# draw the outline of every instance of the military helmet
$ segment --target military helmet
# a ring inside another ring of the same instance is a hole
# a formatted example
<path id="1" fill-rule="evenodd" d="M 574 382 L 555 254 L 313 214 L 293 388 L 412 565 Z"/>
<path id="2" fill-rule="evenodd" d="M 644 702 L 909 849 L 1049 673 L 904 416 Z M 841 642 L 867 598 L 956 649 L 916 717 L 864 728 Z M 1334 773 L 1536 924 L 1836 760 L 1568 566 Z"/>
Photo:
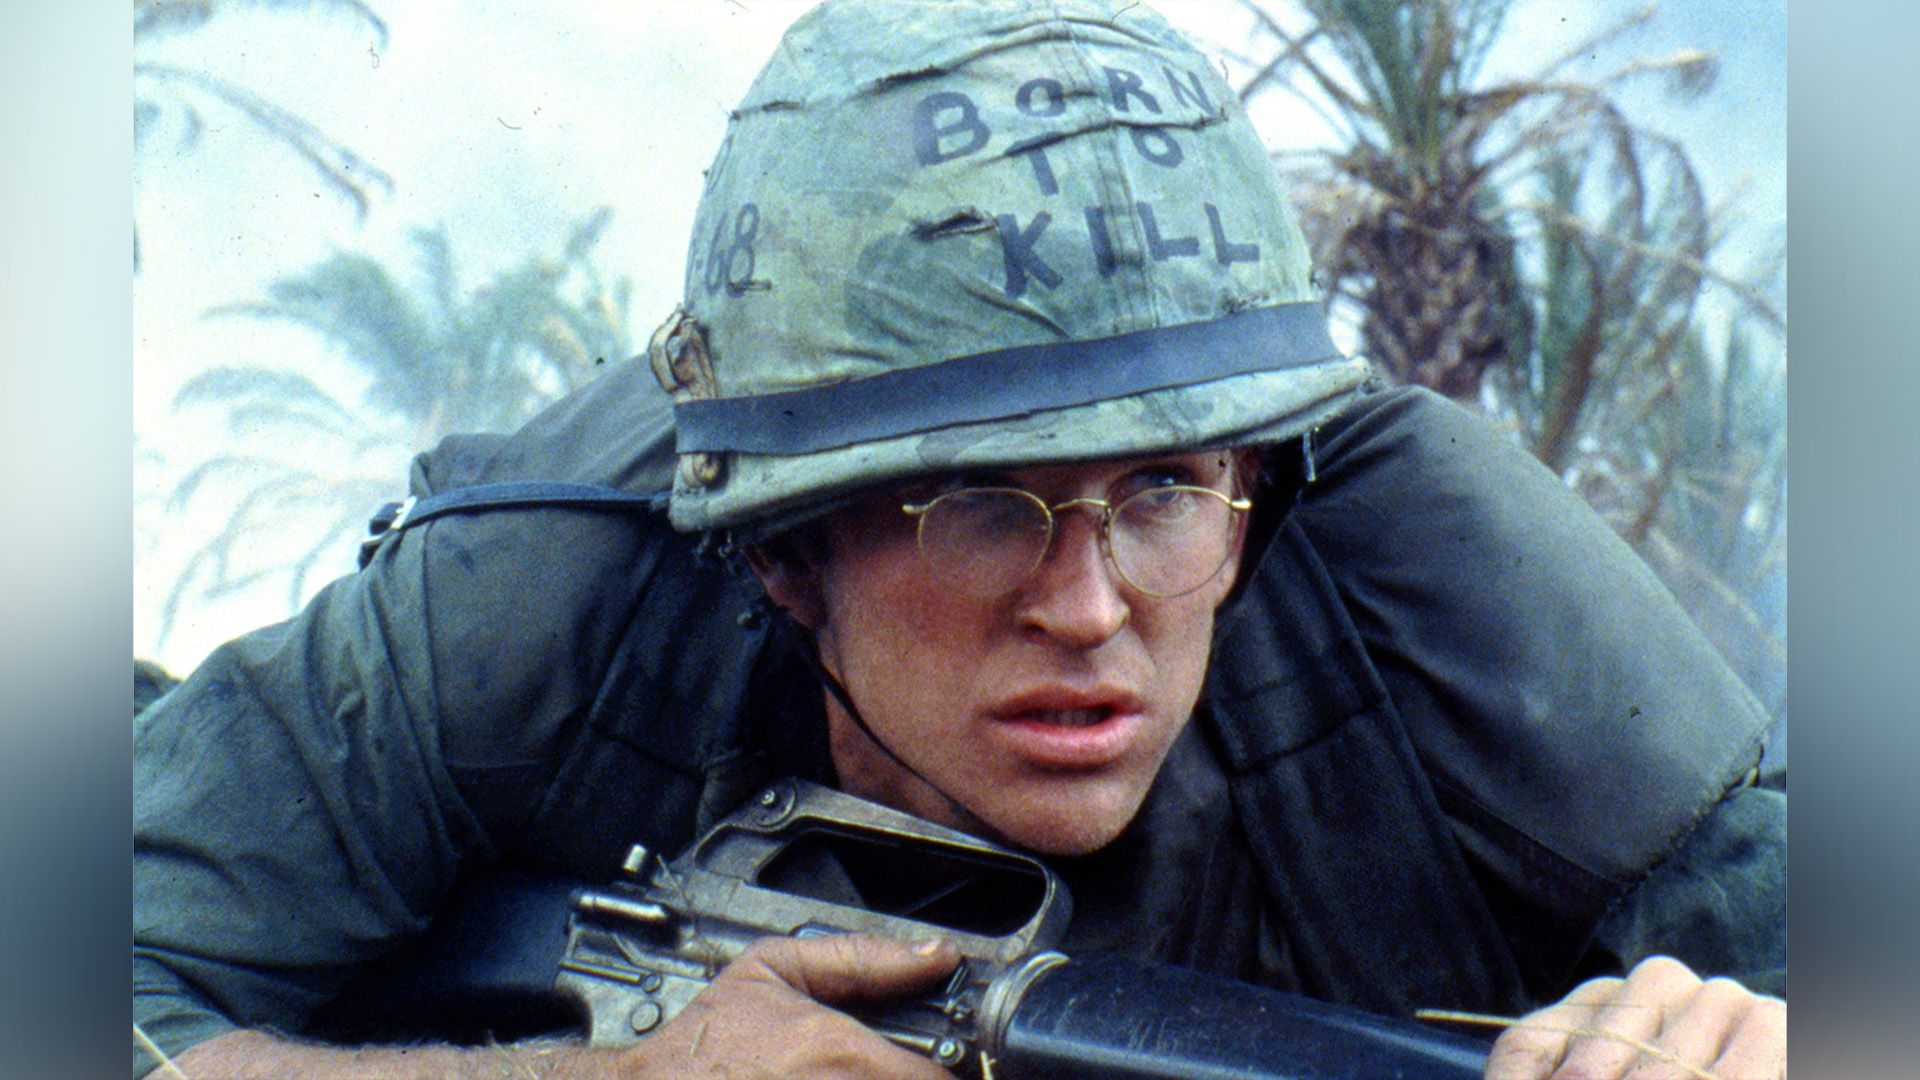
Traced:
<path id="1" fill-rule="evenodd" d="M 1274 441 L 1305 432 L 1358 391 L 1365 367 L 1336 350 L 1311 287 L 1308 252 L 1265 152 L 1234 93 L 1204 58 L 1146 6 L 1093 0 L 831 0 L 796 21 L 736 112 L 706 178 L 686 267 L 683 302 L 648 347 L 655 374 L 674 398 L 678 463 L 670 515 L 680 529 L 763 528 L 799 520 L 871 485 L 927 473 L 1072 461 Z"/>

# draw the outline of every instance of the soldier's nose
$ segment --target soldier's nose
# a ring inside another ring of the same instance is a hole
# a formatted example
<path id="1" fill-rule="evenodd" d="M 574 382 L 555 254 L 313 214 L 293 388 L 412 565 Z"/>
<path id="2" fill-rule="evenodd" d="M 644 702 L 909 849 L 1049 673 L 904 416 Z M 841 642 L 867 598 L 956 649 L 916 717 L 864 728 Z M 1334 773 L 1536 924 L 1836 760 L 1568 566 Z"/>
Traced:
<path id="1" fill-rule="evenodd" d="M 1052 546 L 1035 574 L 1020 588 L 1016 613 L 1024 630 L 1076 648 L 1093 648 L 1112 638 L 1130 619 L 1131 605 L 1112 572 L 1102 546 L 1097 516 L 1071 513 L 1059 518 Z"/>

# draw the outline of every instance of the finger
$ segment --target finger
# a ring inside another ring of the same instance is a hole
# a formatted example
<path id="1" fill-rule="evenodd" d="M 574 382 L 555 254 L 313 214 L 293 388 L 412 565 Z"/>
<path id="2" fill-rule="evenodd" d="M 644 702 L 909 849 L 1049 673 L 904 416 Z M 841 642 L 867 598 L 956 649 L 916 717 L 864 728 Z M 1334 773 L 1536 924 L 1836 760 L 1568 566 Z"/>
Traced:
<path id="1" fill-rule="evenodd" d="M 1567 1031 L 1585 1025 L 1592 1017 L 1595 1007 L 1612 996 L 1624 980 L 1609 977 L 1594 979 L 1580 985 L 1559 1003 L 1528 1015 L 1500 1035 L 1491 1051 L 1485 1073 L 1490 1080 L 1516 1080 L 1549 1076 L 1561 1060 L 1572 1037 Z"/>
<path id="2" fill-rule="evenodd" d="M 953 1080 L 953 1074 L 937 1065 L 929 1056 L 896 1045 L 845 1014 L 815 1005 L 807 1023 L 790 1028 L 787 1033 L 796 1043 L 809 1049 L 801 1061 L 785 1063 L 769 1075 L 825 1076 L 882 1080 Z"/>
<path id="3" fill-rule="evenodd" d="M 1784 1078 L 1787 1074 L 1787 1003 L 1779 998 L 1755 995 L 1754 1001 L 1710 1069 L 1716 1076 L 1727 1077 Z"/>
<path id="4" fill-rule="evenodd" d="M 1758 998 L 1738 983 L 1725 977 L 1705 981 L 1682 1008 L 1671 1009 L 1654 1045 L 1666 1058 L 1645 1058 L 1628 1075 L 1635 1080 L 1682 1080 L 1699 1076 L 1698 1069 L 1707 1069 L 1718 1058 Z"/>
<path id="5" fill-rule="evenodd" d="M 1655 1041 L 1664 1027 L 1667 1016 L 1690 1005 L 1703 983 L 1686 965 L 1668 957 L 1652 957 L 1638 964 L 1608 1001 L 1598 1004 L 1582 1026 L 1597 1032 L 1573 1038 L 1555 1076 L 1587 1078 L 1623 1077 L 1641 1056 L 1643 1047 Z"/>
<path id="6" fill-rule="evenodd" d="M 631 1049 L 633 1066 L 621 1076 L 678 1076 L 829 1077 L 841 1080 L 952 1080 L 952 1074 L 938 1067 L 929 1057 L 898 1047 L 847 1014 L 807 998 L 752 959 L 730 967 L 671 1021 Z"/>
<path id="7" fill-rule="evenodd" d="M 956 946 L 946 938 L 911 943 L 868 934 L 837 934 L 813 938 L 766 938 L 755 942 L 735 963 L 757 968 L 811 998 L 829 1004 L 897 997 L 931 989 L 952 972 L 961 957 Z"/>

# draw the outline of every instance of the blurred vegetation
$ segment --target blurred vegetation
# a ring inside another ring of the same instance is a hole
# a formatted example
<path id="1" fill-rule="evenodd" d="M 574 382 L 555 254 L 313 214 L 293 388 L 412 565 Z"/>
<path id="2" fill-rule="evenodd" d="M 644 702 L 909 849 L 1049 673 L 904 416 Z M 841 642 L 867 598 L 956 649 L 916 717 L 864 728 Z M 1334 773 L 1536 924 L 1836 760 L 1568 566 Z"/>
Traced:
<path id="1" fill-rule="evenodd" d="M 1702 95 L 1716 79 L 1716 58 L 1698 51 L 1628 59 L 1597 80 L 1573 77 L 1574 62 L 1621 51 L 1621 39 L 1654 16 L 1640 9 L 1544 62 L 1530 77 L 1494 82 L 1482 70 L 1509 8 L 1505 0 L 1302 0 L 1290 6 L 1242 0 L 1260 29 L 1241 99 L 1288 93 L 1309 106 L 1337 133 L 1333 150 L 1276 155 L 1297 199 L 1336 317 L 1357 327 L 1362 352 L 1392 381 L 1424 385 L 1485 410 L 1588 500 L 1656 570 L 1779 721 L 1785 710 L 1784 596 L 1786 515 L 1784 247 L 1751 266 L 1723 267 L 1717 247 L 1738 218 L 1729 204 L 1709 205 L 1686 147 L 1633 121 L 1618 101 L 1625 85 L 1652 79 L 1682 102 Z"/>
<path id="2" fill-rule="evenodd" d="M 353 205 L 357 218 L 365 220 L 372 188 L 391 190 L 391 177 L 296 113 L 244 85 L 206 71 L 153 59 L 156 44 L 201 29 L 220 16 L 244 9 L 332 13 L 355 20 L 374 33 L 377 48 L 385 48 L 388 33 L 385 22 L 361 0 L 133 0 L 133 132 L 136 152 L 152 140 L 169 116 L 178 121 L 177 149 L 192 150 L 209 126 L 209 109 L 243 118 L 247 126 L 294 152 L 333 192 Z M 141 269 L 137 223 L 134 234 L 134 268 Z M 288 22 L 286 33 L 300 33 L 300 24 Z"/>
<path id="3" fill-rule="evenodd" d="M 1623 59 L 1600 77 L 1576 76 L 1578 64 L 1625 53 L 1631 32 L 1654 16 L 1644 8 L 1542 62 L 1527 78 L 1492 80 L 1483 68 L 1508 14 L 1507 0 L 1242 0 L 1257 25 L 1254 38 L 1231 49 L 1251 66 L 1240 96 L 1291 95 L 1312 109 L 1337 133 L 1332 150 L 1276 154 L 1299 202 L 1335 318 L 1356 327 L 1361 351 L 1391 380 L 1428 386 L 1484 410 L 1585 497 L 1653 567 L 1778 719 L 1785 716 L 1786 382 L 1783 245 L 1749 265 L 1727 266 L 1720 244 L 1740 221 L 1735 203 L 1710 204 L 1685 146 L 1635 121 L 1620 103 L 1625 87 L 1650 82 L 1683 103 L 1713 86 L 1716 58 L 1698 51 Z M 283 574 L 296 608 L 315 569 L 342 570 L 369 511 L 393 493 L 393 455 L 424 448 L 452 430 L 508 430 L 587 377 L 601 359 L 628 355 L 626 283 L 606 284 L 588 256 L 607 215 L 602 210 L 577 228 L 556 258 L 531 258 L 470 295 L 461 292 L 445 230 L 417 232 L 419 267 L 408 281 L 366 256 L 342 254 L 271 284 L 264 299 L 220 308 L 214 314 L 291 323 L 326 339 L 367 381 L 358 401 L 344 400 L 303 373 L 261 363 L 212 369 L 181 390 L 176 405 L 222 413 L 236 443 L 176 485 L 173 506 L 221 498 L 228 512 L 173 586 L 163 618 L 169 627 L 186 597 L 213 598 Z M 181 110 L 190 144 L 208 107 L 231 108 L 300 156 L 364 216 L 368 191 L 387 177 L 289 111 L 220 78 L 141 59 L 142 43 L 195 28 L 234 7 L 333 11 L 364 22 L 384 44 L 386 25 L 358 0 L 164 0 L 134 4 L 136 141 L 151 131 L 165 104 Z M 281 451 L 295 435 L 331 449 L 292 458 Z"/>
<path id="4" fill-rule="evenodd" d="M 469 293 L 461 285 L 451 241 L 443 228 L 413 233 L 420 262 L 406 278 L 366 255 L 342 253 L 269 284 L 265 299 L 213 308 L 209 317 L 243 317 L 291 324 L 317 335 L 365 382 L 357 400 L 345 400 L 303 372 L 262 362 L 211 368 L 189 381 L 175 397 L 176 410 L 208 409 L 225 418 L 231 447 L 192 468 L 172 491 L 171 508 L 206 514 L 195 505 L 202 499 L 225 508 L 224 520 L 190 558 L 168 595 L 162 615 L 163 638 L 187 600 L 210 600 L 280 577 L 286 581 L 289 612 L 303 604 L 313 572 L 329 577 L 353 567 L 351 544 L 365 533 L 369 515 L 397 492 L 398 464 L 453 432 L 511 432 L 547 404 L 593 378 L 603 363 L 630 356 L 628 281 L 607 281 L 590 256 L 611 212 L 602 208 L 577 225 L 556 254 L 532 256 Z"/>

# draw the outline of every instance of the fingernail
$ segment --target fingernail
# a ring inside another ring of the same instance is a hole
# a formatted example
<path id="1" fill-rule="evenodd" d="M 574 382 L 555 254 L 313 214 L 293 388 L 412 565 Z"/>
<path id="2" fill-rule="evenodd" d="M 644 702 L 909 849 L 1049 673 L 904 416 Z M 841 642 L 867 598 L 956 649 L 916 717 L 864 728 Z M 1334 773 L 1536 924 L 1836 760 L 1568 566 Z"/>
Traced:
<path id="1" fill-rule="evenodd" d="M 916 944 L 913 951 L 920 956 L 932 956 L 941 951 L 947 943 L 944 939 L 935 938 L 922 941 Z"/>

